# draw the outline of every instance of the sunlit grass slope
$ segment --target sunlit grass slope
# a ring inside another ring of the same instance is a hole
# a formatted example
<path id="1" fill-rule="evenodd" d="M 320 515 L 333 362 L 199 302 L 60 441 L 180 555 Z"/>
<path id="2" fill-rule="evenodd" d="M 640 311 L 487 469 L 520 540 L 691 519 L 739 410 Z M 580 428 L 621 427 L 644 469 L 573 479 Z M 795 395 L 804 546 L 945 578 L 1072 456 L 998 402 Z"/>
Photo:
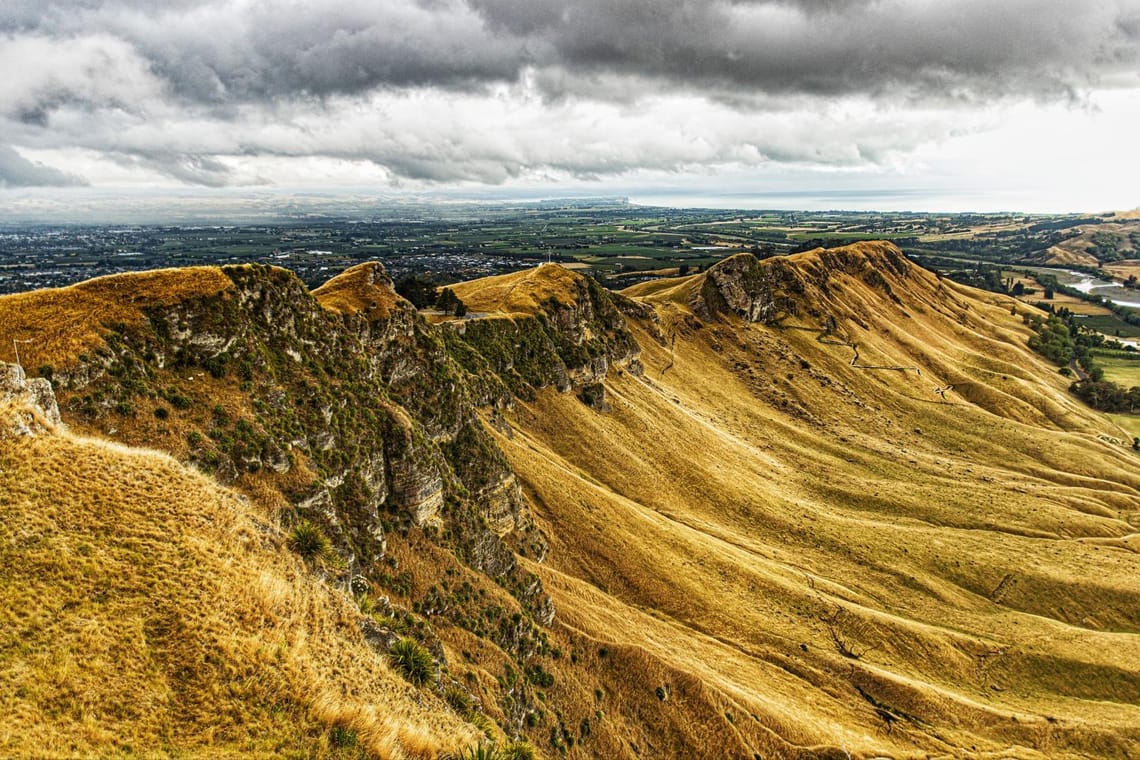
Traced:
<path id="1" fill-rule="evenodd" d="M 392 309 L 398 298 L 391 288 L 391 281 L 384 269 L 374 262 L 369 262 L 351 267 L 312 292 L 314 297 L 327 309 L 343 315 L 348 315 L 364 312 L 372 313 L 378 316 L 386 316 Z"/>
<path id="2" fill-rule="evenodd" d="M 10 295 L 0 299 L 0 333 L 10 335 L 21 342 L 20 353 L 25 366 L 34 369 L 44 365 L 62 366 L 72 363 L 79 354 L 101 344 L 101 336 L 107 325 L 137 323 L 145 319 L 144 307 L 162 304 L 169 305 L 198 296 L 206 296 L 232 288 L 233 282 L 218 267 L 196 267 L 111 275 L 90 280 L 66 288 L 45 289 Z M 0 349 L 0 359 L 13 362 L 12 345 Z"/>
<path id="3" fill-rule="evenodd" d="M 525 270 L 449 286 L 468 308 L 469 312 L 512 315 L 534 315 L 543 310 L 545 304 L 552 298 L 565 305 L 574 305 L 577 297 L 576 283 L 583 277 L 559 265 L 543 265 Z"/>
<path id="4" fill-rule="evenodd" d="M 162 455 L 45 429 L 35 436 L 13 434 L 13 415 L 29 413 L 9 406 L 0 409 L 0 699 L 0 757 L 100 757 L 124 755 L 188 757 L 432 757 L 471 742 L 476 735 L 437 699 L 406 684 L 363 639 L 353 603 L 318 580 L 313 571 L 285 549 L 279 530 L 258 520 L 244 499 Z"/>
<path id="5" fill-rule="evenodd" d="M 558 626 L 615 647 L 674 685 L 695 681 L 724 714 L 715 730 L 734 738 L 741 756 L 830 749 L 839 756 L 1133 757 L 1140 742 L 1140 460 L 1124 442 L 1122 430 L 1065 393 L 1066 379 L 1024 347 L 1029 333 L 1013 301 L 946 283 L 917 268 L 884 276 L 895 298 L 856 261 L 851 273 L 832 272 L 823 290 L 809 277 L 797 314 L 772 325 L 748 324 L 732 314 L 700 320 L 690 307 L 705 275 L 643 285 L 625 292 L 654 308 L 658 321 L 637 328 L 646 374 L 613 376 L 606 382 L 611 412 L 599 413 L 572 396 L 547 392 L 512 415 L 513 435 L 499 438 L 551 538 L 550 559 L 539 569 L 559 608 Z M 833 256 L 863 256 L 880 270 L 879 248 L 871 243 Z M 791 258 L 808 273 L 822 266 L 818 251 Z M 630 700 L 660 684 L 622 682 Z"/>

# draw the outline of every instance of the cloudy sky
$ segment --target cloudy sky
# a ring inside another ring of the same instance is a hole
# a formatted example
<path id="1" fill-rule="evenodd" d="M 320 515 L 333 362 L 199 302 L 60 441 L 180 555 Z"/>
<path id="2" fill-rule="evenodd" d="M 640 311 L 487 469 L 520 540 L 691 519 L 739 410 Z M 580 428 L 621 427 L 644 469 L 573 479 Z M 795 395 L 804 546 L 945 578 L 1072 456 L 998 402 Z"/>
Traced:
<path id="1" fill-rule="evenodd" d="M 295 189 L 484 197 L 556 196 L 560 193 L 624 194 L 640 200 L 773 207 L 1088 210 L 1140 207 L 1140 0 L 328 0 L 0 0 L 0 205 L 163 192 L 229 196 Z"/>

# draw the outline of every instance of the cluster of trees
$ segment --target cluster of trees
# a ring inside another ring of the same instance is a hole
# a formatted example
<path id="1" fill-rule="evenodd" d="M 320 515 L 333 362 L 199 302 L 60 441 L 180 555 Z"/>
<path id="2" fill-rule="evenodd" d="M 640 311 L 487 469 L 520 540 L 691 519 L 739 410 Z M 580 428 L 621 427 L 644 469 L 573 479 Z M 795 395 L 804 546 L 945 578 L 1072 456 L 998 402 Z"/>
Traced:
<path id="1" fill-rule="evenodd" d="M 1070 325 L 1066 323 L 1065 319 L 1057 313 L 1048 314 L 1047 320 L 1037 322 L 1034 326 L 1036 334 L 1029 338 L 1029 347 L 1036 352 L 1044 356 L 1059 365 L 1068 365 L 1074 356 L 1075 345 L 1072 335 Z"/>
<path id="2" fill-rule="evenodd" d="M 1075 382 L 1070 386 L 1070 390 L 1090 406 L 1101 411 L 1117 413 L 1135 413 L 1140 412 L 1140 386 L 1134 386 L 1127 390 L 1119 384 L 1107 381 L 1090 379 L 1085 381 Z"/>
<path id="3" fill-rule="evenodd" d="M 1110 262 L 1119 260 L 1123 258 L 1118 251 L 1118 247 L 1121 241 L 1114 233 L 1097 232 L 1092 235 L 1093 244 L 1086 249 L 1091 254 L 1100 262 Z"/>
<path id="4" fill-rule="evenodd" d="M 467 307 L 450 288 L 439 289 L 431 280 L 418 275 L 412 275 L 401 279 L 395 283 L 395 291 L 410 302 L 418 309 L 435 308 L 445 313 L 461 317 L 467 314 Z"/>
<path id="5" fill-rule="evenodd" d="M 435 303 L 435 307 L 442 312 L 461 317 L 467 315 L 467 307 L 450 288 L 444 288 L 440 291 Z"/>
<path id="6" fill-rule="evenodd" d="M 425 309 L 434 305 L 438 296 L 437 288 L 433 282 L 418 275 L 412 275 L 395 282 L 395 291 L 410 302 L 418 309 Z"/>
<path id="7" fill-rule="evenodd" d="M 1116 383 L 1104 380 L 1102 368 L 1096 364 L 1092 349 L 1099 348 L 1105 345 L 1105 337 L 1098 333 L 1084 329 L 1078 324 L 1069 310 L 1063 307 L 1043 320 L 1036 320 L 1032 317 L 1026 318 L 1033 323 L 1035 334 L 1028 340 L 1031 349 L 1060 365 L 1067 365 L 1075 358 L 1087 375 L 1086 379 L 1072 383 L 1069 390 L 1090 406 L 1101 411 L 1123 413 L 1140 413 L 1140 385 L 1127 389 Z M 1062 372 L 1069 373 L 1068 366 L 1063 366 Z M 1115 342 L 1110 342 L 1110 346 L 1120 346 Z"/>

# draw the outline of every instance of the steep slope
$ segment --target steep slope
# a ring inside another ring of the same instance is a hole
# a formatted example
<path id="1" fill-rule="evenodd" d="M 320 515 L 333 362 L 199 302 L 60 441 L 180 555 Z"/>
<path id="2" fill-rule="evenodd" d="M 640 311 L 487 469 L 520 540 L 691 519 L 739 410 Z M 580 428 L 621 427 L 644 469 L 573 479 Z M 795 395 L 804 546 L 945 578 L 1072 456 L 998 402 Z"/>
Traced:
<path id="1" fill-rule="evenodd" d="M 363 751 L 378 757 L 431 757 L 476 741 L 481 736 L 438 701 L 405 683 L 361 634 L 363 618 L 348 598 L 329 589 L 285 547 L 283 534 L 252 511 L 247 501 L 164 455 L 77 437 L 54 426 L 42 410 L 17 400 L 0 403 L 0 584 L 3 624 L 0 628 L 0 753 L 7 757 L 101 757 L 139 753 L 192 757 L 360 756 Z"/>
<path id="2" fill-rule="evenodd" d="M 541 627 L 555 612 L 536 575 L 520 567 L 514 549 L 533 557 L 546 555 L 546 541 L 530 522 L 513 476 L 476 414 L 476 407 L 506 393 L 500 380 L 473 377 L 451 358 L 441 336 L 395 295 L 383 270 L 366 265 L 345 273 L 320 294 L 326 308 L 289 271 L 265 267 L 205 268 L 103 278 L 72 289 L 39 291 L 0 301 L 0 322 L 8 345 L 19 339 L 22 360 L 53 380 L 64 419 L 77 431 L 124 443 L 161 449 L 208 472 L 250 498 L 258 513 L 287 527 L 313 522 L 332 539 L 337 556 L 329 581 L 350 588 L 385 639 L 412 634 L 431 652 L 443 671 L 436 693 L 452 693 L 468 719 L 493 731 L 494 721 L 515 733 L 534 697 L 495 679 L 505 666 L 521 672 L 532 658 L 546 656 L 548 648 Z M 479 667 L 452 668 L 475 636 L 481 645 Z M 86 311 L 69 305 L 72 301 L 116 304 L 111 322 L 100 309 Z M 50 321 L 57 313 L 74 315 L 66 331 Z M 439 625 L 459 627 L 451 636 L 428 621 L 435 614 Z M 136 297 L 127 296 L 136 280 L 145 285 Z M 388 308 L 353 309 L 384 301 Z"/>
<path id="3" fill-rule="evenodd" d="M 636 684 L 634 690 L 698 682 L 706 698 L 722 706 L 715 730 L 738 739 L 733 755 L 789 753 L 789 745 L 827 747 L 857 755 L 923 756 L 927 753 L 1127 757 L 1140 741 L 1140 634 L 1139 480 L 1135 457 L 1112 424 L 1066 397 L 1063 379 L 1024 347 L 1029 335 L 1012 301 L 940 281 L 883 245 L 862 245 L 774 260 L 730 259 L 701 276 L 639 286 L 625 293 L 653 307 L 656 317 L 638 332 L 646 375 L 612 377 L 606 382 L 612 411 L 601 415 L 568 397 L 547 393 L 508 416 L 515 435 L 500 440 L 552 541 L 547 567 L 538 570 L 561 612 L 557 622 L 595 641 L 621 644 L 623 658 L 652 661 L 663 683 Z M 661 712 L 682 709 L 665 700 Z"/>

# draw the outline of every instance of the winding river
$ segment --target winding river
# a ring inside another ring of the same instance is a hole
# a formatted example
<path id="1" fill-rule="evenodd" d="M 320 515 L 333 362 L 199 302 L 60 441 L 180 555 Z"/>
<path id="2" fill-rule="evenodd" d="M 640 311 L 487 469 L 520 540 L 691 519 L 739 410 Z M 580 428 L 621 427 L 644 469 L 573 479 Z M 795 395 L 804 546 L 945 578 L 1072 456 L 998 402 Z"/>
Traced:
<path id="1" fill-rule="evenodd" d="M 1056 276 L 1058 283 L 1092 295 L 1098 295 L 1111 302 L 1123 306 L 1140 309 L 1140 291 L 1126 289 L 1122 284 L 1095 277 L 1084 273 L 1063 269 L 1047 267 L 1027 267 L 1032 271 Z"/>

